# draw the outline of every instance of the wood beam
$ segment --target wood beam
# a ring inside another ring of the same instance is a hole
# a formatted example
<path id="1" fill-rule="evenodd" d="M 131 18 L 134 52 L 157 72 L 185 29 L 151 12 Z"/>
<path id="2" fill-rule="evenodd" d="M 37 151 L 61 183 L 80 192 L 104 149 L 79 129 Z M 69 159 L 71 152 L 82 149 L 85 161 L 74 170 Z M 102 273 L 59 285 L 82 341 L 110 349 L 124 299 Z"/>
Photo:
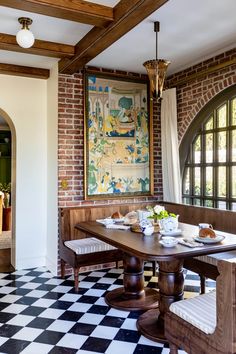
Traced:
<path id="1" fill-rule="evenodd" d="M 197 79 L 199 79 L 217 71 L 222 70 L 228 67 L 229 66 L 236 64 L 236 58 L 232 59 L 221 63 L 219 64 L 213 65 L 204 70 L 198 72 L 190 75 L 180 80 L 169 79 L 167 78 L 168 85 L 166 86 L 169 88 L 173 87 L 177 87 L 182 86 L 188 83 Z"/>
<path id="2" fill-rule="evenodd" d="M 59 63 L 59 70 L 61 73 L 72 74 L 80 69 L 90 61 L 129 31 L 138 24 L 168 1 L 168 0 L 121 0 L 114 8 L 114 21 L 105 28 L 103 29 L 95 27 L 89 32 L 83 38 L 76 46 L 75 51 L 75 56 L 70 59 L 62 59 Z"/>
<path id="3" fill-rule="evenodd" d="M 69 58 L 74 56 L 75 50 L 75 46 L 69 45 L 58 43 L 39 40 L 35 40 L 34 45 L 30 48 L 26 49 L 21 47 L 17 44 L 15 36 L 2 33 L 0 33 L 0 50 L 5 50 L 19 52 L 29 54 L 33 54 L 43 56 L 59 58 Z"/>
<path id="4" fill-rule="evenodd" d="M 0 63 L 0 74 L 4 74 L 8 75 L 19 76 L 34 78 L 41 79 L 48 79 L 50 75 L 50 70 L 46 69 L 31 67 L 17 65 L 7 64 Z"/>
<path id="5" fill-rule="evenodd" d="M 107 25 L 107 23 L 113 21 L 113 8 L 86 1 L 80 0 L 14 0 L 0 0 L 0 5 L 8 7 L 26 11 L 64 19 L 79 22 L 96 26 L 103 27 Z"/>

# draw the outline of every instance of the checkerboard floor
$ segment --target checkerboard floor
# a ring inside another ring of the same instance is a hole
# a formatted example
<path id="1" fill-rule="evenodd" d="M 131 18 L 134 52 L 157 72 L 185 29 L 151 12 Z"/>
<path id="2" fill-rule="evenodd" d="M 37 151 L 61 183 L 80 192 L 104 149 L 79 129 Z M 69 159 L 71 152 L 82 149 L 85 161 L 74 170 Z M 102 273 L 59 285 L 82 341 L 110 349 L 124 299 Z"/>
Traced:
<path id="1" fill-rule="evenodd" d="M 100 353 L 113 354 L 152 354 L 165 354 L 169 353 L 168 345 L 154 342 L 140 335 L 136 328 L 136 319 L 142 313 L 137 311 L 132 312 L 120 311 L 107 306 L 104 299 L 106 292 L 122 285 L 123 269 L 112 269 L 89 272 L 80 275 L 80 288 L 79 293 L 75 293 L 73 287 L 73 277 L 68 277 L 64 279 L 53 277 L 44 267 L 31 270 L 23 270 L 8 274 L 0 272 L 0 354 L 6 353 L 13 354 L 21 353 L 26 354 L 76 354 L 96 354 Z M 188 273 L 185 282 L 185 296 L 189 297 L 199 292 L 199 280 L 197 275 L 193 273 Z M 155 288 L 157 284 L 157 278 L 152 276 L 151 264 L 145 263 L 145 277 L 146 285 Z M 215 286 L 214 281 L 208 281 L 209 289 Z M 183 350 L 178 353 L 184 354 Z"/>

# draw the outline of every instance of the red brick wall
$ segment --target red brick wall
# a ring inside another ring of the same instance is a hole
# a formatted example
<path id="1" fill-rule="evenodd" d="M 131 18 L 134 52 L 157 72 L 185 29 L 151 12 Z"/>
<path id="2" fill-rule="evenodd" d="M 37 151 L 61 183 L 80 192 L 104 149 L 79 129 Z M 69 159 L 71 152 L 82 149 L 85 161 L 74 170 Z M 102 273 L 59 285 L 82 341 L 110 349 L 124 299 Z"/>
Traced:
<path id="1" fill-rule="evenodd" d="M 219 93 L 230 86 L 236 83 L 236 64 L 233 64 L 225 68 L 209 74 L 206 76 L 189 82 L 184 85 L 177 87 L 177 103 L 178 125 L 179 141 L 181 141 L 189 126 L 196 116 L 207 103 Z M 227 52 L 223 53 L 189 68 L 174 75 L 167 80 L 170 86 L 172 82 L 186 78 L 191 75 L 205 70 L 211 67 L 236 58 L 236 48 Z"/>
<path id="2" fill-rule="evenodd" d="M 119 200 L 89 201 L 84 200 L 83 182 L 84 174 L 84 160 L 83 156 L 84 152 L 84 108 L 83 103 L 84 99 L 83 84 L 83 74 L 79 73 L 74 75 L 59 75 L 59 108 L 58 131 L 58 154 L 59 176 L 58 184 L 59 190 L 59 206 L 63 207 L 78 206 L 82 204 L 89 204 L 116 203 L 121 201 Z M 154 134 L 154 192 L 157 199 L 162 199 L 162 183 L 161 160 L 161 135 L 160 121 L 158 112 L 159 107 L 154 106 L 153 128 Z M 140 198 L 122 199 L 122 202 L 132 202 L 150 199 L 146 197 Z M 61 183 L 65 179 L 69 186 L 63 190 Z M 137 76 L 137 74 L 132 74 L 132 76 Z"/>

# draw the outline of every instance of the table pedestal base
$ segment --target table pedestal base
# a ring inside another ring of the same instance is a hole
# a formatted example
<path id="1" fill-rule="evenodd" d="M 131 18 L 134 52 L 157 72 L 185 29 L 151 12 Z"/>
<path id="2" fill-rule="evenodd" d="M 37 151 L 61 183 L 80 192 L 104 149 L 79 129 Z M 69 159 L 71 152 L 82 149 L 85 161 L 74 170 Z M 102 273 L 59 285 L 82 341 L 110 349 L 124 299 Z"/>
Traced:
<path id="1" fill-rule="evenodd" d="M 127 296 L 123 287 L 122 288 L 118 288 L 109 292 L 105 297 L 105 300 L 107 304 L 114 308 L 121 310 L 133 311 L 140 310 L 144 310 L 153 309 L 157 307 L 158 305 L 159 295 L 157 290 L 149 288 L 144 288 L 143 294 L 140 296 L 133 297 L 131 296 Z"/>
<path id="2" fill-rule="evenodd" d="M 154 341 L 160 342 L 162 343 L 166 343 L 167 341 L 164 334 L 164 322 L 162 318 L 159 317 L 160 313 L 158 309 L 154 309 L 156 310 L 150 310 L 146 312 L 138 318 L 137 323 L 137 329 L 146 337 Z"/>
<path id="3" fill-rule="evenodd" d="M 123 263 L 124 267 L 124 271 L 123 280 L 124 287 L 112 290 L 105 297 L 106 303 L 112 307 L 122 310 L 130 311 L 135 310 L 146 310 L 155 308 L 158 306 L 159 294 L 157 290 L 155 289 L 144 288 L 144 264 L 143 260 L 129 254 L 124 253 Z"/>
<path id="4" fill-rule="evenodd" d="M 164 320 L 165 314 L 168 310 L 171 304 L 176 301 L 182 300 L 183 298 L 184 277 L 183 276 L 183 260 L 172 260 L 171 262 L 167 262 L 163 261 L 159 262 L 159 275 L 158 279 L 159 289 L 159 310 L 150 310 L 140 316 L 137 322 L 137 327 L 140 332 L 146 337 L 154 341 L 162 342 L 163 343 L 167 342 L 164 333 Z"/>

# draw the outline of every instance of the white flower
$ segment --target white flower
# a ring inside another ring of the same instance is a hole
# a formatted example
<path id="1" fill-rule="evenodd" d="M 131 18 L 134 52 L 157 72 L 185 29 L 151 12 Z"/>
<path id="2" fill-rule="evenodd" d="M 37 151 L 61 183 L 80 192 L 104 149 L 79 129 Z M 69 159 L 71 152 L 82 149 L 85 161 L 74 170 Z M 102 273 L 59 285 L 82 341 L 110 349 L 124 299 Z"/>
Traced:
<path id="1" fill-rule="evenodd" d="M 165 207 L 158 205 L 157 204 L 154 208 L 155 215 L 156 213 L 157 215 L 161 213 L 161 211 L 164 211 L 165 209 Z"/>

